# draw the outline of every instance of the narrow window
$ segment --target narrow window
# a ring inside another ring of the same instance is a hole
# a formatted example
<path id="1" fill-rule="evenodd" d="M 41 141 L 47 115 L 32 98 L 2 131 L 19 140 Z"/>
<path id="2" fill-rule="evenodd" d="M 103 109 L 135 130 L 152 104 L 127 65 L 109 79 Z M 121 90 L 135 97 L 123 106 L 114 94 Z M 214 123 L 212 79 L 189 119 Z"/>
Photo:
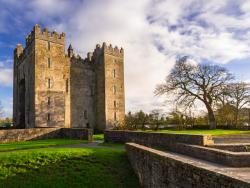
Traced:
<path id="1" fill-rule="evenodd" d="M 116 94 L 116 86 L 113 86 L 113 94 Z"/>
<path id="2" fill-rule="evenodd" d="M 114 103 L 114 107 L 118 106 L 117 105 L 115 100 Z"/>
<path id="3" fill-rule="evenodd" d="M 48 58 L 48 68 L 52 67 L 51 66 L 51 60 L 52 59 Z"/>
<path id="4" fill-rule="evenodd" d="M 51 88 L 51 81 L 49 77 L 48 82 L 48 88 Z"/>
<path id="5" fill-rule="evenodd" d="M 115 79 L 116 75 L 116 70 L 114 68 L 113 72 L 113 76 Z"/>
<path id="6" fill-rule="evenodd" d="M 48 42 L 48 50 L 50 50 L 50 42 Z"/>
<path id="7" fill-rule="evenodd" d="M 66 79 L 66 93 L 68 93 L 68 88 L 69 90 L 68 86 L 69 88 L 68 83 L 68 79 Z"/>
<path id="8" fill-rule="evenodd" d="M 84 118 L 87 119 L 88 119 L 87 109 L 86 111 L 85 109 L 84 114 Z"/>
<path id="9" fill-rule="evenodd" d="M 51 118 L 51 114 L 49 112 L 47 115 L 47 121 L 50 122 Z"/>
<path id="10" fill-rule="evenodd" d="M 115 111 L 114 113 L 114 120 L 116 121 L 117 120 L 116 113 Z"/>
<path id="11" fill-rule="evenodd" d="M 49 96 L 48 98 L 48 106 L 50 106 L 51 102 L 51 98 Z"/>

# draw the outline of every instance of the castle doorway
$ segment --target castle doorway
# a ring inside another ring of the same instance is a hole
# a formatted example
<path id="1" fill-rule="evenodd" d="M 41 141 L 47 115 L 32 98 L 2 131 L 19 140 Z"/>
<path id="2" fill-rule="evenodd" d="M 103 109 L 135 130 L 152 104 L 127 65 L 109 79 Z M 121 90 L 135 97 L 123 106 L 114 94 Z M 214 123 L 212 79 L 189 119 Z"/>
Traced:
<path id="1" fill-rule="evenodd" d="M 26 93 L 25 89 L 26 91 L 25 84 L 25 79 L 22 79 L 19 83 L 19 121 L 18 128 L 25 128 L 25 91 Z"/>

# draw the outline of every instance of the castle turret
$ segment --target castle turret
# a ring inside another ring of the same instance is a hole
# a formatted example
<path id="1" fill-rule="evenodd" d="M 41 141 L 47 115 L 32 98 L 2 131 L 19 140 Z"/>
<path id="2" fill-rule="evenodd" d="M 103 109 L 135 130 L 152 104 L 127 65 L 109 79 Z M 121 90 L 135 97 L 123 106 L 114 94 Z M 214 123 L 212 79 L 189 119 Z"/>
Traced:
<path id="1" fill-rule="evenodd" d="M 69 58 L 73 57 L 74 52 L 73 51 L 72 45 L 70 43 L 68 50 L 68 57 L 71 57 Z"/>

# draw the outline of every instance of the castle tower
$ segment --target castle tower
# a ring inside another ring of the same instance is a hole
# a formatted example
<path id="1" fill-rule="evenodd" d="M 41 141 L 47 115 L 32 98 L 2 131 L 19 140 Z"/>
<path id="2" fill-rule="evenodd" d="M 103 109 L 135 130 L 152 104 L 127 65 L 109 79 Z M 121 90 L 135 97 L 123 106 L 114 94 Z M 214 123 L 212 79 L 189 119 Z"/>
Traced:
<path id="1" fill-rule="evenodd" d="M 15 119 L 14 121 L 15 125 L 21 128 L 34 127 L 65 127 L 65 95 L 67 95 L 66 86 L 65 86 L 68 75 L 67 70 L 65 70 L 65 65 L 67 64 L 67 60 L 65 57 L 65 34 L 63 33 L 59 35 L 57 32 L 49 32 L 47 28 L 42 31 L 39 25 L 35 25 L 31 33 L 26 38 L 26 46 L 23 53 L 18 56 L 21 47 L 17 47 L 15 51 L 15 57 L 14 82 L 14 115 Z"/>
<path id="2" fill-rule="evenodd" d="M 107 46 L 104 42 L 101 48 L 99 45 L 95 50 L 94 55 L 94 60 L 96 64 L 96 118 L 97 116 L 96 125 L 96 129 L 101 130 L 113 128 L 114 126 L 123 121 L 125 113 L 125 105 L 124 82 L 124 52 L 122 48 L 118 50 L 118 47 Z"/>
<path id="3" fill-rule="evenodd" d="M 56 32 L 49 32 L 47 28 L 42 31 L 39 25 L 35 25 L 32 31 L 26 38 L 26 44 L 25 48 L 18 44 L 14 52 L 13 107 L 13 115 L 14 125 L 18 128 L 49 127 L 88 128 L 96 129 L 100 131 L 111 128 L 123 120 L 125 111 L 124 92 L 124 54 L 123 50 L 116 47 L 108 46 L 104 43 L 103 46 L 97 45 L 93 53 L 89 52 L 86 58 L 84 59 L 74 53 L 72 46 L 70 45 L 65 55 L 65 33 L 59 34 Z"/>

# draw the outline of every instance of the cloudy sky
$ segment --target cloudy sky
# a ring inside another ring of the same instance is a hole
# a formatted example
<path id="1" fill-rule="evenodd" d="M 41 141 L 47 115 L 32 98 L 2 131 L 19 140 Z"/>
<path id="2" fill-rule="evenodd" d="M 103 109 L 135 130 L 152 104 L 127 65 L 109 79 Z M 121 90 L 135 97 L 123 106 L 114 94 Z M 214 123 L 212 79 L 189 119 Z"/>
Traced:
<path id="1" fill-rule="evenodd" d="M 12 83 L 13 51 L 17 43 L 24 43 L 25 36 L 30 32 L 34 24 L 38 23 L 43 27 L 48 26 L 51 31 L 66 32 L 67 44 L 71 43 L 77 52 L 84 57 L 88 51 L 92 51 L 97 43 L 107 42 L 125 48 L 126 111 L 133 111 L 141 109 L 149 111 L 160 106 L 163 99 L 154 97 L 153 92 L 156 84 L 162 81 L 174 64 L 176 58 L 187 55 L 198 62 L 207 62 L 221 64 L 237 75 L 238 80 L 250 81 L 250 1 L 246 0 L 143 0 L 46 0 L 0 0 L 0 97 L 7 116 L 12 115 Z"/>

